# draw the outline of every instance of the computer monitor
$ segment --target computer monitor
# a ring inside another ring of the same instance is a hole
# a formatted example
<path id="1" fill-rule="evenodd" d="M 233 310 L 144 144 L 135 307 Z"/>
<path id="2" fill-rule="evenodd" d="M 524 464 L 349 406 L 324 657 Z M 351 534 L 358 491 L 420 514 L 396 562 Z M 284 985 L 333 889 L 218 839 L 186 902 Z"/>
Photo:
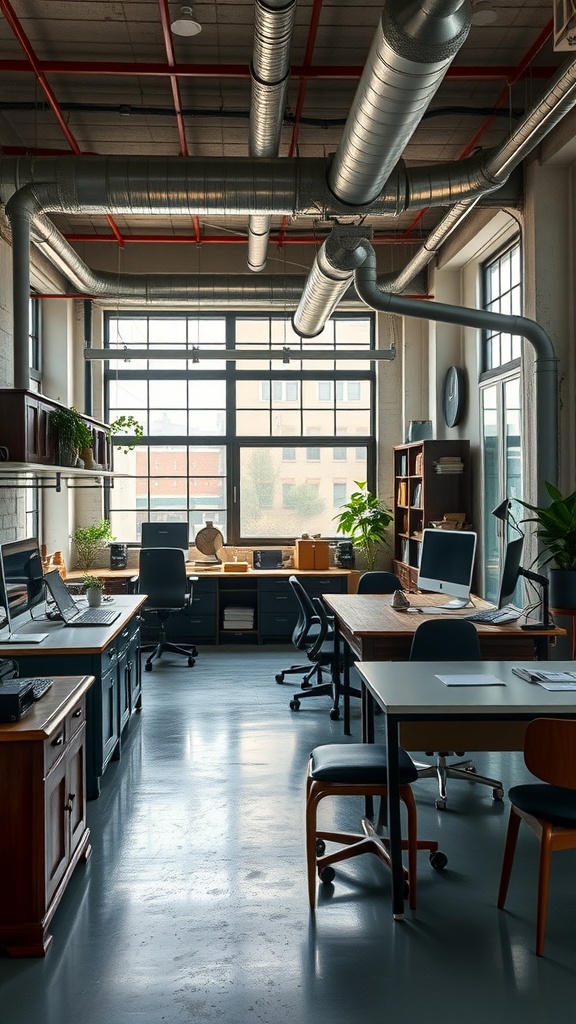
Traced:
<path id="1" fill-rule="evenodd" d="M 524 539 L 522 536 L 507 543 L 501 575 L 497 607 L 500 609 L 512 602 L 520 573 Z"/>
<path id="2" fill-rule="evenodd" d="M 187 558 L 189 546 L 188 524 L 184 522 L 152 522 L 148 521 L 141 524 L 141 541 L 142 547 L 168 547 L 181 549 Z"/>
<path id="3" fill-rule="evenodd" d="M 472 531 L 433 529 L 423 529 L 418 584 L 420 589 L 448 595 L 455 599 L 442 607 L 455 608 L 463 608 L 469 603 L 474 565 L 477 535 Z"/>
<path id="4" fill-rule="evenodd" d="M 9 542 L 0 545 L 0 626 L 9 625 L 9 636 L 4 642 L 40 642 L 48 634 L 13 634 L 13 620 L 28 612 L 36 605 L 42 602 L 45 596 L 42 561 L 37 538 L 27 538 L 19 541 Z"/>

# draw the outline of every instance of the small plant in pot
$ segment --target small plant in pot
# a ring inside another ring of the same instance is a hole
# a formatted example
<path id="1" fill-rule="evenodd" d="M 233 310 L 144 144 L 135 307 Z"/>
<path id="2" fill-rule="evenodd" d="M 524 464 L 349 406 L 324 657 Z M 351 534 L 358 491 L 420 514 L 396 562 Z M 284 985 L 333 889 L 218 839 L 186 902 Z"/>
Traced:
<path id="1" fill-rule="evenodd" d="M 337 532 L 346 535 L 362 553 L 364 557 L 366 569 L 370 571 L 374 569 L 379 546 L 387 542 L 386 532 L 393 519 L 393 514 L 382 501 L 368 491 L 366 482 L 354 481 L 359 490 L 352 493 L 348 502 L 343 504 L 338 514 L 334 518 L 337 522 Z"/>
<path id="2" fill-rule="evenodd" d="M 545 485 L 552 502 L 546 507 L 539 507 L 523 501 L 518 503 L 534 514 L 521 522 L 537 523 L 536 534 L 540 547 L 538 563 L 541 567 L 548 566 L 549 586 L 549 603 L 552 608 L 576 608 L 576 491 L 564 498 L 558 489 L 547 481 Z"/>
<path id="3" fill-rule="evenodd" d="M 82 569 L 89 569 L 93 567 L 98 556 L 108 541 L 113 539 L 110 522 L 106 519 L 102 519 L 91 526 L 77 528 L 71 536 L 72 541 L 75 546 L 78 566 Z"/>
<path id="4" fill-rule="evenodd" d="M 104 580 L 99 577 L 92 575 L 88 573 L 84 573 L 82 579 L 88 604 L 91 607 L 97 607 L 101 604 L 103 591 L 105 587 Z"/>
<path id="5" fill-rule="evenodd" d="M 50 415 L 50 426 L 54 433 L 57 444 L 57 464 L 65 466 L 75 466 L 80 449 L 92 449 L 92 434 L 86 423 L 79 412 L 74 407 L 68 408 L 62 407 L 52 411 Z"/>

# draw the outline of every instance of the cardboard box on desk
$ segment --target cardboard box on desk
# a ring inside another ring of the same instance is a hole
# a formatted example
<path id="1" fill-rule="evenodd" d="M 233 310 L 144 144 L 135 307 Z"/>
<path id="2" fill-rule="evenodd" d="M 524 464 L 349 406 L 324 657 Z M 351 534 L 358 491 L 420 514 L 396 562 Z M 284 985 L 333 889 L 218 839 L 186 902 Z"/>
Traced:
<path id="1" fill-rule="evenodd" d="M 298 538 L 295 542 L 295 568 L 303 570 L 325 570 L 329 568 L 330 561 L 329 548 L 329 542 L 325 540 L 321 540 L 313 538 Z"/>

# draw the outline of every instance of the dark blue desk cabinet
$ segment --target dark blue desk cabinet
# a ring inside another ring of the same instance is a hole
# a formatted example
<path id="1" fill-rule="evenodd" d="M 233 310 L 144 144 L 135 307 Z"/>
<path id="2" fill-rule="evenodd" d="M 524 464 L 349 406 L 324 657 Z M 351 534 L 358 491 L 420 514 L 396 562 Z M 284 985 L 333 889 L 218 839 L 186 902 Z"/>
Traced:
<path id="1" fill-rule="evenodd" d="M 116 597 L 114 607 L 121 607 L 121 616 L 112 626 L 99 628 L 75 628 L 39 621 L 31 626 L 28 622 L 25 631 L 49 632 L 49 638 L 39 645 L 2 645 L 2 655 L 16 658 L 22 676 L 52 676 L 91 675 L 96 680 L 86 696 L 86 777 L 88 799 L 99 797 L 101 779 L 111 759 L 120 757 L 123 731 L 127 728 L 133 711 L 140 710 L 142 699 L 139 626 L 135 616 L 146 598 L 141 595 Z"/>
<path id="2" fill-rule="evenodd" d="M 289 576 L 294 573 L 313 598 L 325 593 L 347 593 L 350 571 L 333 569 L 324 571 L 272 570 L 252 570 L 242 573 L 225 573 L 221 570 L 198 573 L 198 579 L 194 581 L 191 608 L 171 615 L 167 623 L 167 636 L 171 641 L 183 644 L 210 645 L 230 643 L 260 644 L 290 642 L 298 614 L 298 606 L 289 583 Z M 224 611 L 231 605 L 252 609 L 254 625 L 251 629 L 224 629 Z M 157 630 L 151 625 L 142 629 L 144 638 L 149 641 L 156 638 Z M 190 565 L 189 571 L 192 576 L 195 569 Z"/>

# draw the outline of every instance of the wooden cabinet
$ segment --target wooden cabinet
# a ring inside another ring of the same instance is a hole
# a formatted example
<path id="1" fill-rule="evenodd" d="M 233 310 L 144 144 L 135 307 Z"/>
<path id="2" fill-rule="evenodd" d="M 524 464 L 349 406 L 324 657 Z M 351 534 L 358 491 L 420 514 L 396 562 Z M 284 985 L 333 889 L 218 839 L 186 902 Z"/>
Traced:
<path id="1" fill-rule="evenodd" d="M 0 393 L 0 442 L 8 451 L 8 463 L 27 464 L 31 466 L 42 467 L 58 465 L 56 439 L 50 425 L 50 416 L 51 412 L 62 407 L 60 403 L 54 401 L 42 395 L 22 389 L 1 388 Z M 92 435 L 92 449 L 95 462 L 105 470 L 112 470 L 111 445 L 107 437 L 105 424 L 85 415 L 83 418 Z"/>
<path id="2" fill-rule="evenodd" d="M 0 948 L 13 957 L 43 956 L 52 940 L 48 928 L 74 869 L 81 860 L 87 860 L 91 852 L 86 817 L 86 782 L 85 759 L 86 695 L 93 681 L 89 676 L 56 678 L 52 687 L 18 723 L 0 725 L 0 802 L 3 838 L 0 844 Z"/>
<path id="3" fill-rule="evenodd" d="M 422 530 L 451 513 L 463 513 L 467 522 L 471 521 L 471 493 L 470 444 L 468 440 L 429 440 L 394 447 L 394 550 L 392 566 L 405 588 L 412 591 L 417 589 L 418 569 Z"/>

